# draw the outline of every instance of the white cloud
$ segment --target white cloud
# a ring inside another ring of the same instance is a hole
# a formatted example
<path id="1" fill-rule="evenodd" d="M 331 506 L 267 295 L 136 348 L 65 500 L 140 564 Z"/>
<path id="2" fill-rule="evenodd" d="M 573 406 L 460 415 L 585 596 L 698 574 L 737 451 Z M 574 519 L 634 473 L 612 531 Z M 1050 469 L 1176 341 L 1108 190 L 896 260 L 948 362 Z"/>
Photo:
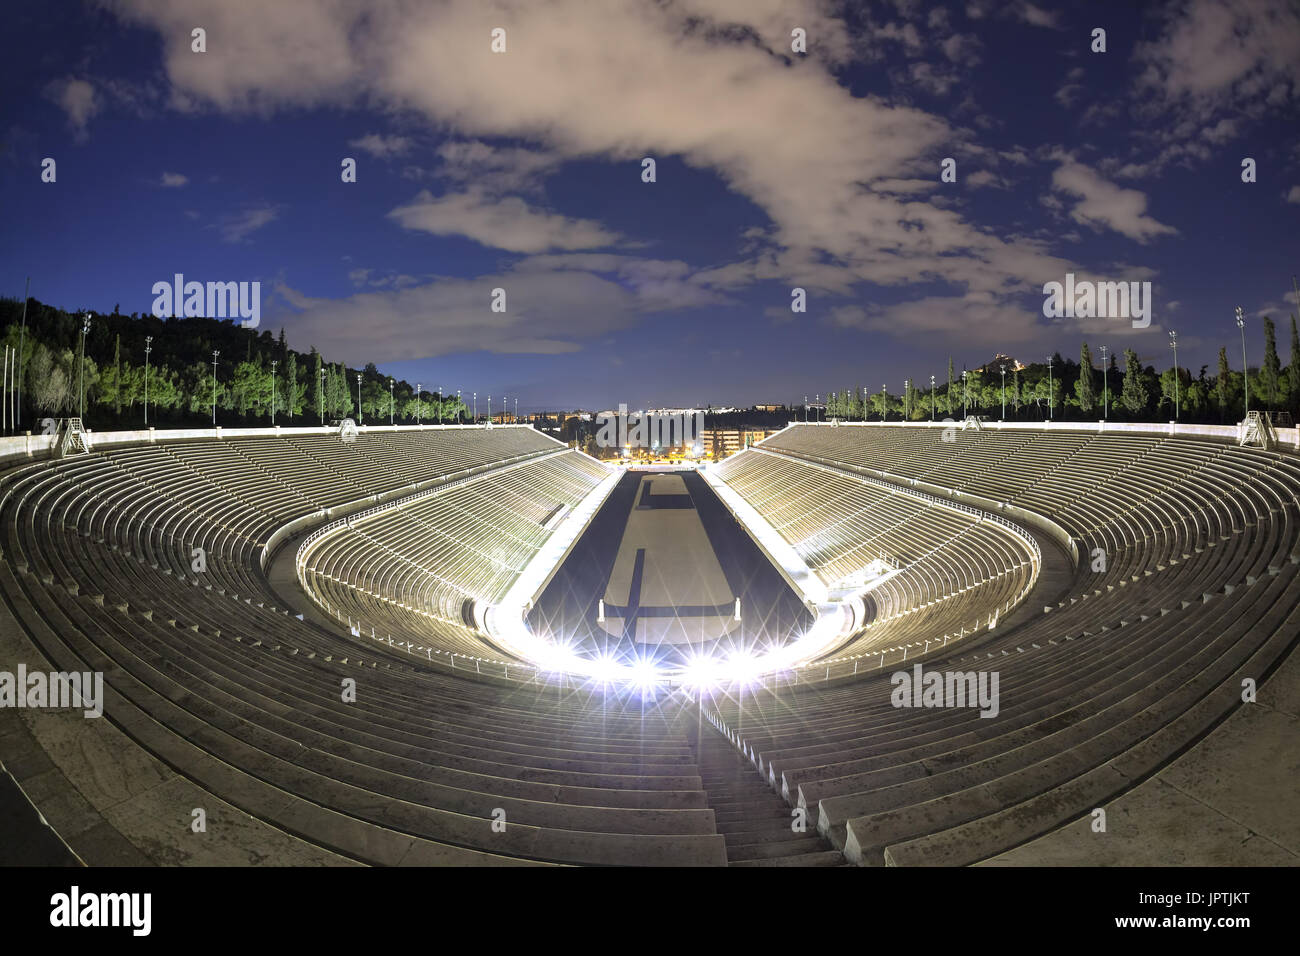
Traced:
<path id="1" fill-rule="evenodd" d="M 364 291 L 342 299 L 315 298 L 283 285 L 275 291 L 296 313 L 284 321 L 291 344 L 316 344 L 325 356 L 365 355 L 373 361 L 382 362 L 484 350 L 497 353 L 557 354 L 577 351 L 609 333 L 632 326 L 643 314 L 726 302 L 682 262 L 602 254 L 577 254 L 526 257 L 504 272 L 466 279 L 446 278 L 411 286 L 393 283 L 378 291 Z M 506 290 L 506 312 L 493 312 L 490 307 L 493 288 Z M 374 285 L 370 270 L 354 270 L 348 275 L 355 284 Z M 428 317 L 426 321 L 412 322 L 412 316 Z"/>
<path id="2" fill-rule="evenodd" d="M 411 139 L 404 136 L 369 133 L 356 139 L 350 140 L 348 145 L 365 152 L 376 158 L 387 159 L 402 155 L 409 151 L 412 145 Z"/>
<path id="3" fill-rule="evenodd" d="M 982 45 L 978 38 L 972 35 L 952 34 L 939 44 L 946 57 L 955 63 L 966 66 L 977 65 L 981 59 L 979 51 Z"/>
<path id="4" fill-rule="evenodd" d="M 1207 108 L 1230 98 L 1239 107 L 1252 98 L 1283 97 L 1288 84 L 1293 98 L 1300 94 L 1300 9 L 1290 0 L 1251 0 L 1242 3 L 1225 0 L 1188 0 L 1171 5 L 1165 29 L 1156 40 L 1138 46 L 1134 56 L 1149 65 L 1140 79 L 1140 86 L 1169 100 L 1186 100 Z M 1276 93 L 1280 84 L 1284 93 Z"/>
<path id="5" fill-rule="evenodd" d="M 1289 203 L 1300 204 L 1300 185 L 1292 186 L 1286 195 L 1286 201 Z"/>
<path id="6" fill-rule="evenodd" d="M 1216 145 L 1220 145 L 1234 138 L 1238 133 L 1236 121 L 1225 118 L 1212 126 L 1208 126 L 1201 131 L 1202 138 Z"/>
<path id="7" fill-rule="evenodd" d="M 462 193 L 447 194 L 436 198 L 427 190 L 422 191 L 408 204 L 396 208 L 387 215 L 405 228 L 444 236 L 463 235 L 487 246 L 517 253 L 538 253 L 553 250 L 578 250 L 611 246 L 620 238 L 593 220 L 573 218 L 535 209 L 518 197 L 492 198 L 476 188 Z"/>
<path id="8" fill-rule="evenodd" d="M 216 226 L 224 242 L 239 243 L 249 235 L 278 218 L 279 207 L 270 205 L 260 205 L 223 217 Z"/>
<path id="9" fill-rule="evenodd" d="M 115 9 L 159 32 L 176 107 L 242 113 L 363 103 L 400 112 L 470 145 L 445 150 L 436 174 L 459 188 L 439 198 L 424 192 L 392 215 L 407 228 L 465 236 L 514 253 L 597 248 L 619 239 L 598 222 L 565 216 L 513 195 L 533 188 L 563 161 L 598 159 L 627 164 L 629 189 L 670 189 L 669 183 L 640 184 L 636 166 L 641 156 L 678 157 L 754 203 L 767 217 L 740 261 L 715 270 L 729 282 L 776 280 L 845 294 L 864 282 L 903 287 L 942 279 L 967 292 L 1004 296 L 1020 293 L 1071 265 L 1051 253 L 1046 240 L 998 236 L 963 217 L 940 193 L 927 200 L 897 185 L 936 176 L 938 157 L 957 153 L 972 134 L 939 116 L 850 91 L 830 70 L 855 54 L 845 26 L 821 0 L 680 0 L 673 2 L 559 0 L 543 5 L 517 0 L 451 0 L 435 5 L 283 0 L 274 4 L 228 0 L 120 0 Z M 804 25 L 825 54 L 789 57 L 790 24 Z M 223 39 L 200 58 L 188 52 L 189 29 L 198 21 Z M 934 92 L 949 92 L 957 78 L 932 70 L 907 75 Z M 491 54 L 488 31 L 508 22 L 508 54 Z M 1031 4 L 1013 4 L 1010 14 L 1030 23 L 1050 20 Z M 901 25 L 894 32 L 905 48 L 911 35 Z M 492 145 L 504 139 L 527 147 Z"/>
<path id="10" fill-rule="evenodd" d="M 49 84 L 46 88 L 46 96 L 60 107 L 66 115 L 68 123 L 78 138 L 84 138 L 88 122 L 101 109 L 101 102 L 93 85 L 85 80 L 72 77 L 66 77 Z"/>
<path id="11" fill-rule="evenodd" d="M 1061 164 L 1053 173 L 1052 184 L 1054 190 L 1079 199 L 1068 214 L 1075 221 L 1096 229 L 1109 228 L 1142 244 L 1159 235 L 1176 234 L 1177 230 L 1146 215 L 1147 199 L 1145 194 L 1137 190 L 1122 188 L 1105 179 L 1093 169 L 1059 153 Z"/>
<path id="12" fill-rule="evenodd" d="M 445 142 L 437 151 L 441 162 L 436 174 L 454 183 L 474 185 L 483 190 L 495 193 L 537 191 L 540 187 L 541 181 L 559 167 L 562 158 L 552 152 L 518 147 L 498 147 L 478 140 Z"/>
<path id="13" fill-rule="evenodd" d="M 988 170 L 978 170 L 965 177 L 966 184 L 973 188 L 992 187 L 1002 189 L 1009 189 L 1011 184 L 1004 178 Z"/>
<path id="14" fill-rule="evenodd" d="M 178 188 L 187 184 L 189 180 L 185 175 L 178 173 L 173 173 L 164 171 L 161 176 L 159 186 L 170 188 Z"/>

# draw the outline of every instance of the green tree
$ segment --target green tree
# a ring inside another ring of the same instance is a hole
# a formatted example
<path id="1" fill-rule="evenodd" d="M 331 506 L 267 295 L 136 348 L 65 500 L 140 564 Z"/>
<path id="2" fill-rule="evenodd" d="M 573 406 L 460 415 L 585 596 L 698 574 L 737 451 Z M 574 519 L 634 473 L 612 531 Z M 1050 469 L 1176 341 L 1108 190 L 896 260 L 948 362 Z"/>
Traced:
<path id="1" fill-rule="evenodd" d="M 953 358 L 950 355 L 948 363 L 947 377 L 948 385 L 945 395 L 945 399 L 946 413 L 950 416 L 954 414 L 955 405 L 954 402 L 954 375 L 955 375 Z"/>
<path id="2" fill-rule="evenodd" d="M 1292 408 L 1295 412 L 1300 413 L 1300 336 L 1297 332 L 1297 322 L 1295 314 L 1291 314 L 1290 319 L 1291 336 L 1290 345 L 1290 362 L 1288 368 L 1288 376 L 1290 403 Z"/>
<path id="3" fill-rule="evenodd" d="M 300 415 L 302 408 L 302 391 L 299 381 L 297 353 L 290 353 L 284 364 L 284 387 L 283 391 L 286 417 L 292 419 Z"/>
<path id="4" fill-rule="evenodd" d="M 1091 414 L 1096 405 L 1096 394 L 1094 380 L 1094 371 L 1089 348 L 1086 342 L 1081 347 L 1079 376 L 1076 383 L 1075 392 L 1080 410 L 1085 415 Z"/>
<path id="5" fill-rule="evenodd" d="M 1221 347 L 1219 351 L 1218 364 L 1218 371 L 1215 383 L 1215 391 L 1221 424 L 1225 420 L 1230 403 L 1229 392 L 1230 368 L 1225 347 Z"/>
<path id="6" fill-rule="evenodd" d="M 1280 387 L 1281 383 L 1281 369 L 1276 342 L 1275 326 L 1271 318 L 1265 316 L 1263 320 L 1265 335 L 1265 357 L 1258 376 L 1261 395 L 1261 402 L 1273 408 L 1277 408 L 1281 401 Z"/>
<path id="7" fill-rule="evenodd" d="M 1142 369 L 1137 354 L 1131 349 L 1126 349 L 1124 353 L 1125 357 L 1125 373 L 1123 381 L 1121 402 L 1131 417 L 1138 418 L 1146 409 L 1149 402 L 1149 394 L 1145 385 L 1142 380 Z"/>
<path id="8" fill-rule="evenodd" d="M 312 405 L 319 419 L 323 421 L 325 413 L 325 391 L 323 386 L 322 365 L 322 358 L 314 347 L 310 350 L 311 366 L 311 380 L 309 384 Z"/>

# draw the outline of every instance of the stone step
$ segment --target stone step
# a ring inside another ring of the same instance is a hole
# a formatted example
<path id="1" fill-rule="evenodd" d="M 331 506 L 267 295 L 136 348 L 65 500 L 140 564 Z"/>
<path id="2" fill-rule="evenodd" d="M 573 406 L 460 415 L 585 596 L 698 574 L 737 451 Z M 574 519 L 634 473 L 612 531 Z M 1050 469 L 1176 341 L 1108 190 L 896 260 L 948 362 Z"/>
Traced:
<path id="1" fill-rule="evenodd" d="M 788 842 L 747 844 L 727 847 L 728 861 L 798 857 L 824 851 L 826 846 L 819 840 L 811 838 L 807 840 Z"/>
<path id="2" fill-rule="evenodd" d="M 831 867 L 848 865 L 841 853 L 835 850 L 822 850 L 822 851 L 795 856 L 768 858 L 744 859 L 745 860 L 729 859 L 729 865 L 739 867 Z"/>

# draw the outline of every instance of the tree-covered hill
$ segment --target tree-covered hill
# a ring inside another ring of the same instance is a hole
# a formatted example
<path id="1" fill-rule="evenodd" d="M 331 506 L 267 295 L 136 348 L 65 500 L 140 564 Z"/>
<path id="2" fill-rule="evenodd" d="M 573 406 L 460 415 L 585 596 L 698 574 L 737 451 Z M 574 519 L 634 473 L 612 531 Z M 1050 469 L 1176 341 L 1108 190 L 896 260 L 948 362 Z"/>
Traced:
<path id="1" fill-rule="evenodd" d="M 5 344 L 22 352 L 22 428 L 35 430 L 38 418 L 77 415 L 84 382 L 84 416 L 87 427 L 98 430 L 139 427 L 145 422 L 146 340 L 148 336 L 148 422 L 161 427 L 201 426 L 212 422 L 214 393 L 213 352 L 217 351 L 215 383 L 216 422 L 233 427 L 269 424 L 273 399 L 277 424 L 309 425 L 344 417 L 357 417 L 357 375 L 361 375 L 361 421 L 371 422 L 390 420 L 390 380 L 369 363 L 363 370 L 325 362 L 315 349 L 306 354 L 287 348 L 282 329 L 277 337 L 268 329 L 244 329 L 233 321 L 202 318 L 160 319 L 150 315 L 61 310 L 29 298 L 24 332 L 22 328 L 23 304 L 20 299 L 0 298 L 0 322 Z M 466 420 L 466 407 L 453 396 L 445 399 L 424 389 L 417 400 L 415 385 L 398 379 L 392 382 L 392 416 L 400 423 Z M 83 366 L 81 354 L 83 320 L 90 313 Z"/>

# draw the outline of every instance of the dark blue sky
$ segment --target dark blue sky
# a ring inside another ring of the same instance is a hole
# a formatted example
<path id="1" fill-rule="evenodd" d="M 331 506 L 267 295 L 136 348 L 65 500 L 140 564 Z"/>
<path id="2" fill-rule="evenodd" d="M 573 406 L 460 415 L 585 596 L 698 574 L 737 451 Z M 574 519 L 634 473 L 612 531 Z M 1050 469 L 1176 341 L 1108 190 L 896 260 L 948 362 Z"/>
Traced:
<path id="1" fill-rule="evenodd" d="M 34 297 L 62 307 L 148 312 L 157 280 L 261 281 L 263 326 L 286 329 L 292 345 L 438 387 L 519 397 L 521 407 L 783 402 L 832 388 L 920 380 L 1006 352 L 1026 362 L 1103 343 L 1167 364 L 1167 330 L 1177 328 L 1184 365 L 1213 364 L 1220 344 L 1239 356 L 1233 307 L 1247 310 L 1255 356 L 1263 349 L 1258 316 L 1296 310 L 1289 277 L 1300 270 L 1300 14 L 1289 0 L 1041 5 L 1015 0 L 945 4 L 741 0 L 359 3 L 122 0 L 102 4 L 55 1 L 7 10 L 7 55 L 0 65 L 0 293 L 19 297 L 29 273 Z M 1126 319 L 1044 319 L 1042 286 L 1071 272 L 1099 280 L 1152 282 L 1152 326 L 1136 331 Z M 791 288 L 807 289 L 807 313 L 790 313 Z M 357 183 L 340 182 L 342 158 L 357 159 Z M 791 52 L 792 29 L 807 30 L 808 53 Z M 957 182 L 939 182 L 943 158 L 956 159 Z M 641 182 L 642 158 L 657 160 L 657 182 Z M 1257 182 L 1241 182 L 1242 158 L 1257 161 Z M 41 182 L 43 158 L 57 161 L 57 182 Z M 489 49 L 495 26 L 507 30 L 504 54 Z M 505 314 L 488 309 L 496 287 L 507 291 Z M 1091 52 L 1093 28 L 1106 29 L 1106 53 Z M 192 28 L 206 29 L 206 53 L 192 51 Z"/>

